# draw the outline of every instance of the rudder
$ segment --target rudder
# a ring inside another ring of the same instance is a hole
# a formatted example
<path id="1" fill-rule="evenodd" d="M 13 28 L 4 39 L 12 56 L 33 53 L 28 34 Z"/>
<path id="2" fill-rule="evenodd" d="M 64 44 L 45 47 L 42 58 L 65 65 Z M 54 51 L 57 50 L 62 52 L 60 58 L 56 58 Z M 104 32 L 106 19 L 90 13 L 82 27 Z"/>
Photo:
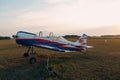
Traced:
<path id="1" fill-rule="evenodd" d="M 78 42 L 82 45 L 86 46 L 87 44 L 87 36 L 88 35 L 84 34 L 79 38 L 79 41 Z"/>

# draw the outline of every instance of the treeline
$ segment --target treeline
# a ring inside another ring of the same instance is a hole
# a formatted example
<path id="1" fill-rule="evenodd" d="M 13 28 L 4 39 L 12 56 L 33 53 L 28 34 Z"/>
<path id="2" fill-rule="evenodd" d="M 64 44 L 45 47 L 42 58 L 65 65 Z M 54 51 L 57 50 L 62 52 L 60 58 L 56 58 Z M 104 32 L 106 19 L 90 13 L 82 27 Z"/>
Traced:
<path id="1" fill-rule="evenodd" d="M 100 37 L 109 37 L 107 38 L 112 37 L 115 38 L 113 37 L 120 38 L 120 35 L 103 35 Z"/>
<path id="2" fill-rule="evenodd" d="M 77 35 L 66 35 L 62 37 L 66 38 L 79 38 L 81 36 Z M 88 38 L 91 38 L 92 36 L 87 35 Z"/>
<path id="3" fill-rule="evenodd" d="M 6 36 L 0 36 L 0 40 L 8 39 L 12 39 L 10 37 Z"/>
<path id="4" fill-rule="evenodd" d="M 66 35 L 62 37 L 67 38 L 77 38 L 81 36 L 76 35 Z"/>

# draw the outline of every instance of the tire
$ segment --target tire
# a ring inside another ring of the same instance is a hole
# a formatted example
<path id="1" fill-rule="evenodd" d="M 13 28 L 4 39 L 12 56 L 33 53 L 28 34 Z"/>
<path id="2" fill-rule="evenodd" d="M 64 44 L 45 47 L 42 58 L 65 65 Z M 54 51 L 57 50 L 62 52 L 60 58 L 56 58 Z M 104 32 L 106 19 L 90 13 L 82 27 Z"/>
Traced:
<path id="1" fill-rule="evenodd" d="M 53 70 L 53 68 L 52 67 L 48 67 L 48 71 L 52 72 Z"/>
<path id="2" fill-rule="evenodd" d="M 36 63 L 36 59 L 34 57 L 29 59 L 31 60 L 30 61 L 29 60 L 30 64 L 32 64 Z"/>
<path id="3" fill-rule="evenodd" d="M 29 54 L 28 53 L 24 53 L 23 57 L 24 56 L 25 57 L 29 57 Z"/>

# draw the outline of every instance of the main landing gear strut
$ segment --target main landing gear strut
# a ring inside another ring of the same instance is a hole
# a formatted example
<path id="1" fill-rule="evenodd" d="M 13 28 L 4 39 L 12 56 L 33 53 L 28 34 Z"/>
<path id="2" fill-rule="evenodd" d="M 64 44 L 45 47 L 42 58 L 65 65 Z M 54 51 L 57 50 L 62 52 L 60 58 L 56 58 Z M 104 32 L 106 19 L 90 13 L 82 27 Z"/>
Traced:
<path id="1" fill-rule="evenodd" d="M 28 52 L 25 52 L 23 56 L 25 57 L 29 57 L 30 55 L 31 54 L 32 56 L 29 61 L 31 65 L 32 64 L 36 63 L 35 53 L 34 48 L 33 46 L 30 46 L 27 51 Z M 31 53 L 30 52 L 31 50 Z"/>

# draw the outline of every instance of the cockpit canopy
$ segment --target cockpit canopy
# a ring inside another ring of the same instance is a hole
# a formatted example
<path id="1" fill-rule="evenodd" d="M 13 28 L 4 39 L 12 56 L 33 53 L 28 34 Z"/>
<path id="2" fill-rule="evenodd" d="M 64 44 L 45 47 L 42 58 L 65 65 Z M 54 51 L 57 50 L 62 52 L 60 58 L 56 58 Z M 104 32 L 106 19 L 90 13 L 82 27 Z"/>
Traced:
<path id="1" fill-rule="evenodd" d="M 40 31 L 38 35 L 40 37 L 45 37 L 49 38 L 55 36 L 53 33 L 54 32 L 48 32 Z"/>
<path id="2" fill-rule="evenodd" d="M 66 42 L 67 40 L 62 37 L 63 36 L 58 36 L 54 35 L 54 33 L 53 32 L 49 32 L 48 34 L 48 32 L 40 31 L 38 36 L 41 38 L 48 38 L 54 41 Z"/>

